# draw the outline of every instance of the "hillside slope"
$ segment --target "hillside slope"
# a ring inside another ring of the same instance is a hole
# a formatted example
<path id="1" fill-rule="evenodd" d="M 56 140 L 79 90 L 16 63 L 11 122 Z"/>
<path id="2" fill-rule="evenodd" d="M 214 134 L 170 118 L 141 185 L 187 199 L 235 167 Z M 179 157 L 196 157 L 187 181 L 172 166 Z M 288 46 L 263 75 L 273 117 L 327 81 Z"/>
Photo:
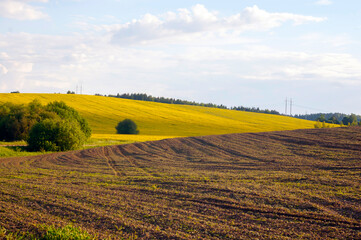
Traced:
<path id="1" fill-rule="evenodd" d="M 39 223 L 62 225 L 72 223 L 100 236 L 117 239 L 230 239 L 361 239 L 361 231 L 361 127 L 348 128 L 316 129 L 279 132 L 237 134 L 169 139 L 159 141 L 90 149 L 86 150 L 23 158 L 0 159 L 0 225 L 11 231 L 35 231 Z"/>
<path id="2" fill-rule="evenodd" d="M 16 103 L 27 103 L 35 99 L 39 100 L 44 104 L 54 100 L 63 101 L 80 112 L 89 122 L 95 134 L 114 134 L 116 124 L 122 119 L 129 118 L 135 121 L 138 125 L 142 135 L 165 136 L 193 136 L 234 133 L 271 131 L 313 128 L 314 122 L 282 116 L 256 113 L 201 107 L 194 106 L 176 105 L 131 100 L 97 96 L 65 94 L 0 94 L 0 103 L 9 101 Z"/>

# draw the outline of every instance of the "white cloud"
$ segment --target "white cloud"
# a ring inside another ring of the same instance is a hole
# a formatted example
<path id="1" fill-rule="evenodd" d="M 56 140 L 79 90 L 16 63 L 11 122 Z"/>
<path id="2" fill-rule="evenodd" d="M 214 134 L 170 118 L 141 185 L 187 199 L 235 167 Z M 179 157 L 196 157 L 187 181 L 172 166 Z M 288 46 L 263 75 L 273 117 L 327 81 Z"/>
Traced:
<path id="1" fill-rule="evenodd" d="M 331 5 L 333 2 L 329 0 L 320 0 L 314 3 L 317 5 Z"/>
<path id="2" fill-rule="evenodd" d="M 24 73 L 31 73 L 33 69 L 33 63 L 23 62 L 13 62 L 13 68 L 15 71 L 15 68 L 17 72 Z"/>
<path id="3" fill-rule="evenodd" d="M 312 81 L 335 82 L 348 85 L 351 84 L 361 85 L 361 62 L 356 58 L 348 54 L 310 54 L 299 52 L 275 52 L 278 57 L 266 57 L 265 55 L 262 61 L 267 65 L 267 70 L 263 70 L 259 67 L 259 71 L 254 71 L 252 76 L 247 76 L 252 79 L 265 80 L 297 81 Z"/>
<path id="4" fill-rule="evenodd" d="M 336 50 L 337 49 L 343 49 L 348 46 L 352 44 L 357 44 L 357 41 L 352 40 L 352 39 L 349 35 L 345 34 L 333 35 L 328 35 L 318 32 L 316 33 L 309 33 L 304 35 L 300 37 L 301 42 L 302 40 L 302 45 L 307 45 L 313 48 L 318 47 L 316 48 L 320 49 L 324 47 L 331 47 Z"/>
<path id="5" fill-rule="evenodd" d="M 171 92 L 187 92 L 195 86 L 207 84 L 207 88 L 218 89 L 225 88 L 224 81 L 217 81 L 213 79 L 233 79 L 232 81 L 279 81 L 290 82 L 310 81 L 336 82 L 345 85 L 353 84 L 361 85 L 361 61 L 349 54 L 331 53 L 310 53 L 299 51 L 282 51 L 256 41 L 244 41 L 240 38 L 236 48 L 229 48 L 228 41 L 224 41 L 217 35 L 202 35 L 201 44 L 197 42 L 183 45 L 171 46 L 164 41 L 161 47 L 133 48 L 110 44 L 108 36 L 91 35 L 55 36 L 13 33 L 0 36 L 1 45 L 7 52 L 0 52 L 0 65 L 1 87 L 2 91 L 18 90 L 32 92 L 64 92 L 70 89 L 75 90 L 75 86 L 79 81 L 83 81 L 85 91 L 91 93 L 144 92 L 166 96 Z M 232 41 L 237 42 L 236 36 Z"/>
<path id="6" fill-rule="evenodd" d="M 220 75 L 226 78 L 234 78 L 246 80 L 277 81 L 284 81 L 288 82 L 297 81 L 310 81 L 337 82 L 343 84 L 354 84 L 361 85 L 361 61 L 349 54 L 334 53 L 314 54 L 303 52 L 282 51 L 273 49 L 269 47 L 254 44 L 245 46 L 242 50 L 231 50 L 219 49 L 212 47 L 198 47 L 190 49 L 186 52 L 178 56 L 180 62 L 187 62 L 189 66 L 195 66 L 190 72 L 194 72 L 194 78 L 200 72 L 209 76 Z"/>
<path id="7" fill-rule="evenodd" d="M 180 10 L 176 12 L 170 12 L 160 16 L 146 15 L 141 19 L 120 25 L 97 26 L 104 32 L 89 32 L 67 36 L 56 36 L 19 33 L 0 34 L 0 45 L 4 52 L 0 52 L 0 90 L 5 91 L 18 90 L 24 92 L 63 92 L 75 89 L 76 84 L 83 80 L 84 92 L 108 94 L 120 92 L 146 92 L 154 95 L 174 97 L 186 96 L 191 98 L 198 95 L 195 91 L 220 91 L 220 92 L 241 90 L 243 83 L 253 83 L 258 81 L 281 82 L 326 82 L 336 82 L 343 85 L 357 84 L 361 85 L 361 61 L 350 54 L 332 53 L 334 46 L 330 44 L 329 51 L 324 53 L 317 51 L 303 51 L 299 48 L 306 39 L 293 39 L 296 51 L 279 50 L 261 37 L 257 39 L 247 38 L 245 30 L 267 30 L 279 26 L 286 21 L 296 24 L 321 21 L 324 19 L 285 13 L 269 13 L 255 6 L 245 9 L 239 14 L 221 19 L 216 12 L 208 11 L 203 5 L 197 5 L 190 10 Z M 315 38 L 320 39 L 317 35 L 304 36 L 311 44 Z M 111 43 L 114 31 L 124 36 L 113 36 L 119 45 Z M 138 45 L 152 39 L 158 44 L 146 45 Z M 132 46 L 121 44 L 135 41 L 136 45 Z"/>
<path id="8" fill-rule="evenodd" d="M 99 31 L 101 29 L 114 32 L 113 41 L 118 44 L 129 44 L 146 43 L 150 41 L 165 38 L 179 37 L 183 38 L 190 35 L 209 32 L 216 33 L 221 33 L 226 31 L 241 32 L 249 30 L 256 31 L 265 31 L 279 26 L 283 23 L 289 21 L 293 22 L 296 26 L 308 22 L 318 22 L 326 20 L 324 18 L 287 13 L 270 13 L 255 6 L 246 8 L 240 13 L 229 17 L 223 18 L 218 17 L 216 12 L 212 12 L 208 10 L 202 5 L 199 4 L 194 6 L 191 10 L 185 9 L 180 9 L 176 12 L 171 12 L 158 16 L 147 14 L 140 19 L 136 19 L 128 23 L 109 26 L 97 26 Z"/>
<path id="9" fill-rule="evenodd" d="M 1 64 L 0 65 L 0 74 L 7 74 L 8 70 L 6 67 Z"/>
<path id="10" fill-rule="evenodd" d="M 48 17 L 47 14 L 43 13 L 39 8 L 29 5 L 28 2 L 42 2 L 46 4 L 47 0 L 0 0 L 0 16 L 6 18 L 14 19 L 19 20 L 34 20 L 46 18 Z"/>

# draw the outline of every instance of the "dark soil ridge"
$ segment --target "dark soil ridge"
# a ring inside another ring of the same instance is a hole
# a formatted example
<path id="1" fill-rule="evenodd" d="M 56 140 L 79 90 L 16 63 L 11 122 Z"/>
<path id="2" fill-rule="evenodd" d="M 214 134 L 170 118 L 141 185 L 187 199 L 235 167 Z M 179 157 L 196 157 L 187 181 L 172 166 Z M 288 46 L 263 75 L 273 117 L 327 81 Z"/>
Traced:
<path id="1" fill-rule="evenodd" d="M 36 156 L 0 159 L 0 225 L 12 231 L 26 231 L 41 223 L 62 225 L 72 223 L 102 237 L 122 238 L 137 237 L 143 239 L 245 239 L 253 238 L 264 239 L 361 239 L 361 126 L 346 128 L 317 129 L 188 137 L 104 147 Z"/>

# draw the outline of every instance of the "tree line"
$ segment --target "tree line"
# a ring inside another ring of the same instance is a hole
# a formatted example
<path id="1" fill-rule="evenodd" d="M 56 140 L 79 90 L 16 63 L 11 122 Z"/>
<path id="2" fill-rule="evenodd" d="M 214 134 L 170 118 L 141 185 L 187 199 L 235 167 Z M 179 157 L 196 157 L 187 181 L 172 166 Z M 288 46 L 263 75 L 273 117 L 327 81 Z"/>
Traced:
<path id="1" fill-rule="evenodd" d="M 280 113 L 278 111 L 274 110 L 263 109 L 252 107 L 252 108 L 240 106 L 241 107 L 232 107 L 231 110 L 245 111 L 250 112 L 262 113 L 271 114 L 280 115 Z"/>
<path id="2" fill-rule="evenodd" d="M 5 141 L 12 141 L 25 140 L 28 144 L 28 150 L 33 151 L 62 151 L 75 149 L 83 145 L 86 140 L 91 136 L 91 129 L 85 119 L 74 109 L 68 106 L 63 102 L 54 101 L 43 106 L 37 99 L 26 105 L 22 104 L 15 104 L 8 102 L 0 105 L 0 140 Z"/>
<path id="3" fill-rule="evenodd" d="M 108 97 L 111 97 L 127 99 L 144 101 L 159 102 L 159 103 L 176 104 L 187 105 L 198 106 L 215 108 L 226 109 L 241 111 L 254 112 L 260 113 L 275 114 L 280 115 L 279 111 L 273 110 L 263 109 L 252 107 L 253 108 L 240 106 L 236 107 L 233 107 L 229 108 L 223 104 L 219 105 L 211 103 L 199 103 L 194 101 L 190 101 L 178 99 L 161 97 L 155 97 L 151 95 L 148 95 L 144 93 L 134 93 L 128 94 L 130 93 L 119 94 L 119 93 L 116 95 L 108 95 Z M 95 95 L 100 95 L 101 97 L 100 93 Z"/>
<path id="4" fill-rule="evenodd" d="M 315 114 L 295 115 L 294 117 L 298 118 L 303 119 L 321 122 L 336 124 L 341 124 L 347 126 L 361 125 L 361 116 L 354 114 L 346 115 L 348 114 L 338 113 L 315 113 Z"/>

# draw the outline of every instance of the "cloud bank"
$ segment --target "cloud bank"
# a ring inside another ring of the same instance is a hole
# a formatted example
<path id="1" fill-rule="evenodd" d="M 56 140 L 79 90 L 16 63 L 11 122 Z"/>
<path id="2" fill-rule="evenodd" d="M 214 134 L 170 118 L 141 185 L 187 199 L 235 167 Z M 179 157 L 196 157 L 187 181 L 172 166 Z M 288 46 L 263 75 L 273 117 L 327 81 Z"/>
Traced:
<path id="1" fill-rule="evenodd" d="M 42 2 L 44 3 L 48 1 L 46 0 L 0 0 L 0 16 L 6 18 L 14 19 L 19 20 L 36 20 L 41 19 L 48 18 L 48 15 L 42 12 L 40 8 L 35 7 L 29 4 L 29 2 Z"/>
<path id="2" fill-rule="evenodd" d="M 203 5 L 198 4 L 189 9 L 180 9 L 176 12 L 168 12 L 160 16 L 149 14 L 144 15 L 143 17 L 121 25 L 114 25 L 112 29 L 107 26 L 103 27 L 114 31 L 113 42 L 119 44 L 131 44 L 146 43 L 153 40 L 180 36 L 185 36 L 199 33 L 232 31 L 233 32 L 256 31 L 266 31 L 280 26 L 284 23 L 289 21 L 297 25 L 303 24 L 307 22 L 320 22 L 327 19 L 324 18 L 286 13 L 270 13 L 255 6 L 245 8 L 241 13 L 231 16 L 222 18 L 218 17 L 217 12 L 212 12 L 207 9 Z"/>
<path id="3" fill-rule="evenodd" d="M 331 5 L 333 2 L 329 0 L 320 0 L 314 3 L 317 5 L 322 5 L 326 6 L 327 5 Z"/>
<path id="4" fill-rule="evenodd" d="M 20 33 L 0 34 L 0 90 L 7 92 L 17 90 L 24 92 L 65 92 L 69 90 L 75 91 L 75 86 L 82 81 L 84 93 L 115 94 L 125 92 L 145 92 L 153 95 L 192 99 L 202 96 L 206 99 L 197 101 L 213 101 L 217 103 L 233 104 L 238 101 L 243 104 L 263 98 L 264 93 L 256 94 L 264 86 L 265 93 L 276 92 L 274 97 L 280 97 L 284 92 L 278 93 L 279 85 L 306 86 L 304 91 L 309 91 L 316 82 L 320 86 L 361 86 L 361 62 L 357 55 L 337 50 L 350 44 L 341 36 L 328 36 L 321 33 L 307 35 L 289 36 L 287 31 L 294 28 L 307 28 L 306 23 L 313 24 L 326 20 L 326 18 L 287 13 L 277 13 L 265 11 L 255 6 L 245 8 L 235 15 L 220 17 L 217 12 L 211 11 L 202 5 L 196 5 L 189 9 L 181 9 L 159 15 L 147 14 L 140 18 L 123 24 L 95 25 L 84 23 L 82 31 L 71 35 L 55 35 Z M 326 50 L 322 51 L 316 46 L 321 46 Z M 29 1 L 20 1 L 26 5 Z M 301 49 L 308 44 L 312 46 Z M 228 103 L 222 99 L 230 99 Z"/>

